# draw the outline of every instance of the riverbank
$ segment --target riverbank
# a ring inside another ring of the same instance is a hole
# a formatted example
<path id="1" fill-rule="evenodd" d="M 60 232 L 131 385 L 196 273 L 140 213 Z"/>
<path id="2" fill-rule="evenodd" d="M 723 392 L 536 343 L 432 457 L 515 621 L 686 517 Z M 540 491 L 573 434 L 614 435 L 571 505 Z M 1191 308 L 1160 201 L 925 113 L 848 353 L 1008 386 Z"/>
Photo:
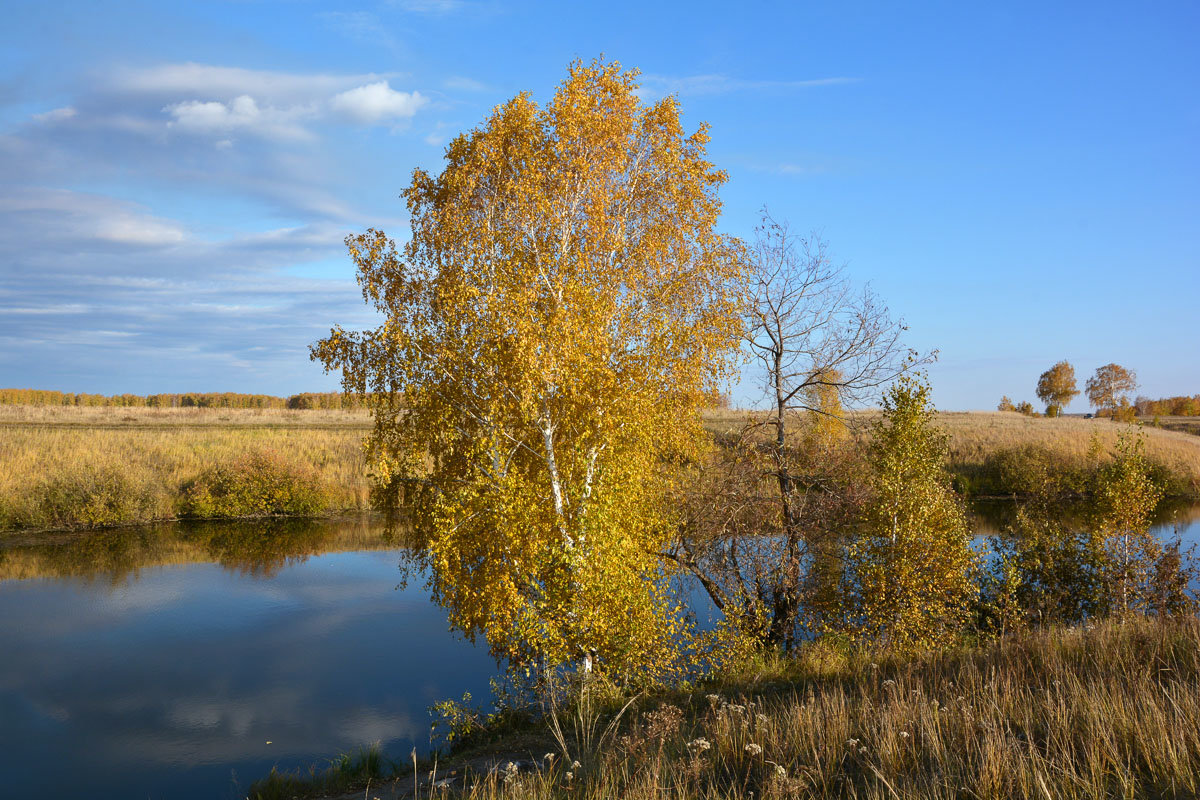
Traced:
<path id="1" fill-rule="evenodd" d="M 369 487 L 360 444 L 370 425 L 369 416 L 360 412 L 215 409 L 95 408 L 0 406 L 0 531 L 63 530 L 149 523 L 187 517 L 206 518 L 285 515 L 324 517 L 369 510 Z"/>
<path id="2" fill-rule="evenodd" d="M 618 711 L 626 700 L 614 695 L 600 708 L 561 712 L 562 737 L 548 719 L 481 729 L 458 750 L 440 758 L 436 768 L 444 789 L 475 798 L 660 798 L 664 792 L 683 798 L 809 797 L 814 798 L 997 798 L 1194 797 L 1200 795 L 1200 620 L 1191 617 L 1169 620 L 1142 618 L 1033 633 L 912 658 L 895 658 L 884 652 L 852 652 L 822 641 L 804 647 L 793 657 L 764 658 L 696 689 L 636 698 L 624 715 Z M 380 760 L 372 774 L 342 775 L 339 790 L 361 793 L 368 777 L 375 797 L 435 796 L 432 762 L 387 779 Z M 330 796 L 318 773 L 307 785 L 299 777 L 275 774 L 251 787 L 249 798 Z M 495 763 L 499 768 L 462 777 L 465 764 Z"/>
<path id="3" fill-rule="evenodd" d="M 1027 417 L 1013 412 L 938 412 L 934 423 L 947 434 L 949 447 L 947 469 L 953 477 L 957 491 L 968 497 L 1007 497 L 1049 493 L 1070 497 L 1086 496 L 1098 467 L 1109 460 L 1121 435 L 1139 432 L 1144 438 L 1146 455 L 1154 478 L 1168 497 L 1190 500 L 1200 499 L 1200 436 L 1145 425 L 1137 426 L 1115 423 L 1107 419 Z M 739 431 L 752 416 L 748 412 L 727 411 L 708 413 L 705 426 L 716 435 Z M 849 428 L 865 434 L 875 412 L 856 412 L 848 415 Z"/>
<path id="4" fill-rule="evenodd" d="M 193 518 L 276 516 L 326 517 L 369 510 L 369 484 L 361 444 L 372 424 L 366 411 L 324 410 L 0 406 L 0 532 L 85 529 Z M 1053 482 L 1065 496 L 1084 493 L 1097 463 L 1091 456 L 1093 438 L 1107 454 L 1127 427 L 1103 420 L 1029 418 L 1006 412 L 945 412 L 936 419 L 950 437 L 950 468 L 959 491 L 968 496 L 1006 496 L 1030 494 Z M 1142 426 L 1148 460 L 1169 497 L 1200 499 L 1200 437 Z M 706 412 L 705 426 L 715 434 L 735 430 L 747 421 L 747 412 Z M 866 411 L 851 418 L 859 423 L 870 419 Z"/>

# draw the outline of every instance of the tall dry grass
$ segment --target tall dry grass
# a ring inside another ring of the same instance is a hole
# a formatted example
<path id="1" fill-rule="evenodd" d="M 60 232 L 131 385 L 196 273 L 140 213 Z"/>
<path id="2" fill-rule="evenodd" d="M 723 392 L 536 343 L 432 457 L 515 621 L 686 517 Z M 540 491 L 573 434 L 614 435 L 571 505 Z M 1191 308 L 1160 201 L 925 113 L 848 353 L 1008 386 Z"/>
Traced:
<path id="1" fill-rule="evenodd" d="M 942 412 L 937 417 L 938 425 L 950 435 L 949 468 L 969 492 L 986 494 L 1021 493 L 1034 489 L 1032 481 L 1057 480 L 1067 491 L 1083 489 L 1096 466 L 1089 457 L 1094 441 L 1105 460 L 1113 452 L 1120 436 L 1134 433 L 1143 437 L 1146 455 L 1156 479 L 1171 496 L 1200 497 L 1200 438 L 1181 432 L 1117 423 L 1107 419 L 1085 419 L 1076 417 L 1032 418 L 1009 412 Z"/>
<path id="2" fill-rule="evenodd" d="M 185 509 L 185 490 L 214 469 L 236 465 L 250 454 L 266 454 L 296 476 L 313 475 L 321 490 L 318 514 L 369 508 L 369 488 L 360 444 L 370 422 L 366 415 L 340 411 L 79 408 L 0 406 L 0 530 L 76 528 L 175 519 Z"/>
<path id="3" fill-rule="evenodd" d="M 318 410 L 262 409 L 121 407 L 0 405 L 0 431 L 15 426 L 39 425 L 114 428 L 173 426 L 235 427 L 261 427 L 348 428 L 369 429 L 371 425 L 369 414 L 364 410 Z"/>
<path id="4" fill-rule="evenodd" d="M 1200 438 L 1176 431 L 1156 429 L 1150 426 L 1137 427 L 1113 422 L 1107 419 L 1086 419 L 1077 417 L 1033 418 L 1010 412 L 942 412 L 937 415 L 937 424 L 950 435 L 950 459 L 965 462 L 979 462 L 997 450 L 1031 445 L 1055 451 L 1072 458 L 1085 458 L 1094 435 L 1105 451 L 1110 451 L 1121 433 L 1133 429 L 1140 430 L 1146 437 L 1146 455 L 1183 470 L 1200 474 Z"/>
<path id="5" fill-rule="evenodd" d="M 1103 454 L 1110 454 L 1122 433 L 1139 432 L 1145 437 L 1145 454 L 1156 470 L 1156 479 L 1165 483 L 1168 494 L 1200 498 L 1200 437 L 1177 431 L 1115 423 L 1107 419 L 1087 419 L 1076 417 L 1032 418 L 1011 412 L 939 412 L 934 422 L 949 435 L 949 470 L 958 478 L 960 488 L 971 494 L 1022 494 L 1026 488 L 1021 484 L 1036 470 L 1064 475 L 1068 489 L 1085 481 L 1095 467 L 1088 458 L 1094 438 Z M 721 434 L 739 431 L 750 421 L 762 419 L 761 413 L 723 410 L 705 412 L 704 425 L 710 432 Z M 847 415 L 850 429 L 865 437 L 878 412 L 865 411 Z"/>
<path id="6" fill-rule="evenodd" d="M 1194 798 L 1200 795 L 1200 622 L 1193 617 L 1163 622 L 1150 618 L 1107 622 L 1091 628 L 1045 631 L 998 643 L 900 661 L 881 653 L 848 654 L 826 645 L 813 645 L 793 659 L 760 664 L 716 687 L 643 701 L 641 710 L 627 715 L 618 734 L 588 747 L 578 736 L 566 742 L 566 753 L 556 752 L 553 735 L 522 744 L 530 770 L 498 770 L 467 785 L 461 795 L 484 800 L 503 798 L 798 798 L 855 798 L 859 800 L 1009 799 Z M 446 795 L 429 784 L 421 795 Z"/>

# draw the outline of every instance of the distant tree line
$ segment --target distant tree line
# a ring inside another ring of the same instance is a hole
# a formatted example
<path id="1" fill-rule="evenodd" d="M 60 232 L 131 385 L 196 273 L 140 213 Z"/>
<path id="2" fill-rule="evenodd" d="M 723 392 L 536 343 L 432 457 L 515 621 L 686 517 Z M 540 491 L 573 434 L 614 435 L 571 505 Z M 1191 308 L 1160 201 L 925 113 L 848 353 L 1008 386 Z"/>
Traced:
<path id="1" fill-rule="evenodd" d="M 285 397 L 268 395 L 225 392 L 215 393 L 169 393 L 145 395 L 125 394 L 110 395 L 10 388 L 0 390 L 0 405 L 104 407 L 200 408 L 259 409 L 337 409 L 362 407 L 362 401 L 358 398 L 338 392 L 306 392 Z"/>
<path id="2" fill-rule="evenodd" d="M 1200 416 L 1200 394 L 1192 396 L 1179 396 L 1156 399 L 1139 396 L 1134 404 L 1139 416 Z"/>

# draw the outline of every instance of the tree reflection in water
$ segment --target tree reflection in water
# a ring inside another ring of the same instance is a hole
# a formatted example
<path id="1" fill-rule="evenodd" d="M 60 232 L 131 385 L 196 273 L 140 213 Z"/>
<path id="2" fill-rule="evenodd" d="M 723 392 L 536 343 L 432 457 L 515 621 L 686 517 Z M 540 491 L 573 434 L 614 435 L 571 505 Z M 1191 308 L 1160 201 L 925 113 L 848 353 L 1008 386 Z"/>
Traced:
<path id="1" fill-rule="evenodd" d="M 282 568 L 321 553 L 396 548 L 407 544 L 401 528 L 386 527 L 370 516 L 331 520 L 291 519 L 263 519 L 250 521 L 184 522 L 62 534 L 34 534 L 12 539 L 0 547 L 0 580 L 51 578 L 75 578 L 89 583 L 106 582 L 114 588 L 137 580 L 142 569 L 193 563 L 216 563 L 227 569 L 253 577 L 272 578 Z"/>

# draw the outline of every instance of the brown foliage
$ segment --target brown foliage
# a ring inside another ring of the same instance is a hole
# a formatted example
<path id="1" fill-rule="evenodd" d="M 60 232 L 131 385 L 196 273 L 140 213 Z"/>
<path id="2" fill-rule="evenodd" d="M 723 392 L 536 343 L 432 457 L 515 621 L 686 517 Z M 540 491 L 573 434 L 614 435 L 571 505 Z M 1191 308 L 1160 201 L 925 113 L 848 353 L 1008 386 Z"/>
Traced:
<path id="1" fill-rule="evenodd" d="M 855 524 L 867 495 L 862 454 L 856 442 L 847 436 L 830 439 L 819 434 L 827 419 L 812 413 L 790 413 L 790 435 L 782 450 L 755 427 L 718 438 L 718 446 L 694 469 L 682 499 L 686 526 L 666 555 L 695 575 L 725 617 L 743 628 L 742 632 L 766 644 L 789 647 L 807 632 L 824 628 L 823 616 L 836 612 L 837 576 L 847 533 Z M 779 471 L 786 470 L 789 477 L 789 516 L 784 517 Z"/>
<path id="2" fill-rule="evenodd" d="M 0 405 L 109 407 L 263 409 L 334 409 L 355 407 L 357 399 L 339 392 L 305 393 L 285 397 L 227 392 L 207 392 L 141 395 L 127 394 L 110 395 L 9 388 L 0 390 Z"/>
<path id="3" fill-rule="evenodd" d="M 1087 380 L 1085 387 L 1087 396 L 1091 404 L 1102 414 L 1113 414 L 1123 405 L 1129 405 L 1127 395 L 1137 389 L 1136 373 L 1117 364 L 1111 363 L 1098 368 L 1093 376 Z"/>

